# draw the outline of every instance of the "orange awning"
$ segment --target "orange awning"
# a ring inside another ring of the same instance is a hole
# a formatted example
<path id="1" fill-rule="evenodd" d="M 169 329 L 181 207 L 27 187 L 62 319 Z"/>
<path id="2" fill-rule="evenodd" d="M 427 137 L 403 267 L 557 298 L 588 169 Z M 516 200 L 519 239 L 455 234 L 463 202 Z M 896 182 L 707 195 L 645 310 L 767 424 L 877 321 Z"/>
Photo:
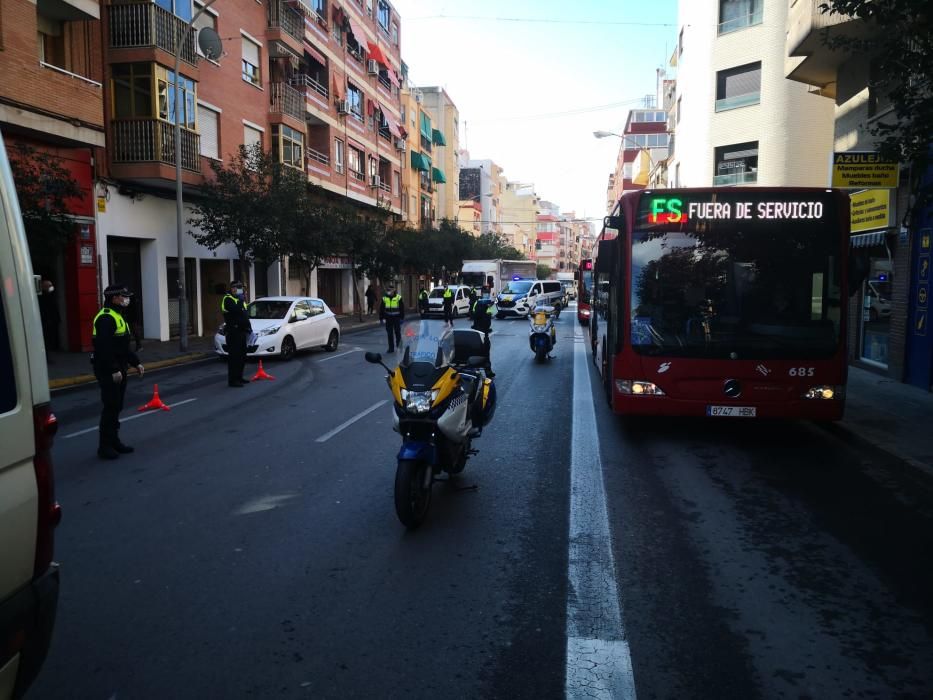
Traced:
<path id="1" fill-rule="evenodd" d="M 397 88 L 401 87 L 399 79 L 396 73 L 393 68 L 389 67 L 387 73 L 388 71 L 388 77 L 391 83 Z"/>
<path id="2" fill-rule="evenodd" d="M 351 17 L 348 17 L 350 27 L 350 31 L 354 37 L 356 41 L 361 47 L 366 45 L 366 35 L 359 23 Z"/>
<path id="3" fill-rule="evenodd" d="M 368 49 L 370 57 L 384 66 L 388 66 L 388 61 L 382 51 L 376 43 L 371 42 L 367 42 Z"/>

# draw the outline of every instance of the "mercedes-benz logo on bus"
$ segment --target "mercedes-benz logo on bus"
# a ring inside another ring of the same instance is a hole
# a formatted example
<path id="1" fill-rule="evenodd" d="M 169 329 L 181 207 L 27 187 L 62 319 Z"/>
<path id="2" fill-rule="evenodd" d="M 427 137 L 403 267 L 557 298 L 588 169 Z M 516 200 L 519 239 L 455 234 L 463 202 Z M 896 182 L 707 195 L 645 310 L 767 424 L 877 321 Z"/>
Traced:
<path id="1" fill-rule="evenodd" d="M 725 395 L 731 398 L 738 398 L 741 394 L 742 390 L 741 385 L 738 380 L 733 379 L 729 379 L 724 382 L 723 389 Z"/>

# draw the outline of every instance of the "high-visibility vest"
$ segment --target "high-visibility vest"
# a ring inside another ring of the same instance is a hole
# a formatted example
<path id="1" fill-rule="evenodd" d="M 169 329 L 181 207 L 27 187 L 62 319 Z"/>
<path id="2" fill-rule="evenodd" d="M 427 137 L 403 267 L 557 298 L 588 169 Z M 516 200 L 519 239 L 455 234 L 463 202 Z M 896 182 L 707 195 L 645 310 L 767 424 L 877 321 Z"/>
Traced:
<path id="1" fill-rule="evenodd" d="M 228 309 L 226 305 L 228 300 L 232 300 L 235 304 L 241 301 L 238 297 L 230 294 L 227 294 L 223 297 L 221 306 L 222 312 L 226 313 Z"/>
<path id="2" fill-rule="evenodd" d="M 426 290 L 422 290 L 419 294 L 419 299 L 422 300 L 426 300 L 429 298 L 429 294 Z"/>
<path id="3" fill-rule="evenodd" d="M 449 288 L 444 290 L 443 298 L 448 299 L 449 299 L 453 298 L 453 294 L 451 290 Z"/>
<path id="4" fill-rule="evenodd" d="M 475 314 L 478 306 L 482 303 L 486 303 L 485 300 L 478 300 L 473 304 L 472 312 Z M 490 301 L 487 305 L 486 311 L 487 315 L 493 315 L 493 305 Z"/>
<path id="5" fill-rule="evenodd" d="M 384 296 L 383 301 L 384 308 L 387 310 L 397 310 L 402 300 L 401 295 L 397 294 L 394 297 Z"/>
<path id="6" fill-rule="evenodd" d="M 112 317 L 116 325 L 115 336 L 122 336 L 128 334 L 128 326 L 121 314 L 114 310 L 106 307 L 100 310 L 94 318 L 92 324 L 92 337 L 96 337 L 96 321 L 102 316 L 107 315 Z"/>

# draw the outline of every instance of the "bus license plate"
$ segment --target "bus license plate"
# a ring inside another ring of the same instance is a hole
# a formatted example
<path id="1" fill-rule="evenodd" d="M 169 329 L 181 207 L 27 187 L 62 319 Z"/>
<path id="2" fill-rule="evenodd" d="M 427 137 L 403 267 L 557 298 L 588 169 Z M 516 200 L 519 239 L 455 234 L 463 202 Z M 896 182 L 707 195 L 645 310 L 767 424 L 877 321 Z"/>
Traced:
<path id="1" fill-rule="evenodd" d="M 707 416 L 722 417 L 756 417 L 756 407 L 733 406 L 707 405 Z"/>

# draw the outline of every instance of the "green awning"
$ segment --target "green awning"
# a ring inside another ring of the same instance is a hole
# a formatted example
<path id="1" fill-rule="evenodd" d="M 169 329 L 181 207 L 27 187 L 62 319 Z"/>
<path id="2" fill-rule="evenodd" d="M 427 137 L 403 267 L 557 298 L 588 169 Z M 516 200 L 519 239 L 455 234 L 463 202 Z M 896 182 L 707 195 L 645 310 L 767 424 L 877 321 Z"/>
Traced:
<path id="1" fill-rule="evenodd" d="M 443 172 L 437 168 L 432 168 L 432 178 L 434 182 L 439 183 L 446 183 L 446 179 Z"/>
<path id="2" fill-rule="evenodd" d="M 431 169 L 430 160 L 418 151 L 411 151 L 411 167 L 420 171 L 429 172 Z"/>
<path id="3" fill-rule="evenodd" d="M 432 129 L 432 142 L 434 145 L 447 146 L 446 141 L 444 136 L 442 132 L 437 129 Z"/>

